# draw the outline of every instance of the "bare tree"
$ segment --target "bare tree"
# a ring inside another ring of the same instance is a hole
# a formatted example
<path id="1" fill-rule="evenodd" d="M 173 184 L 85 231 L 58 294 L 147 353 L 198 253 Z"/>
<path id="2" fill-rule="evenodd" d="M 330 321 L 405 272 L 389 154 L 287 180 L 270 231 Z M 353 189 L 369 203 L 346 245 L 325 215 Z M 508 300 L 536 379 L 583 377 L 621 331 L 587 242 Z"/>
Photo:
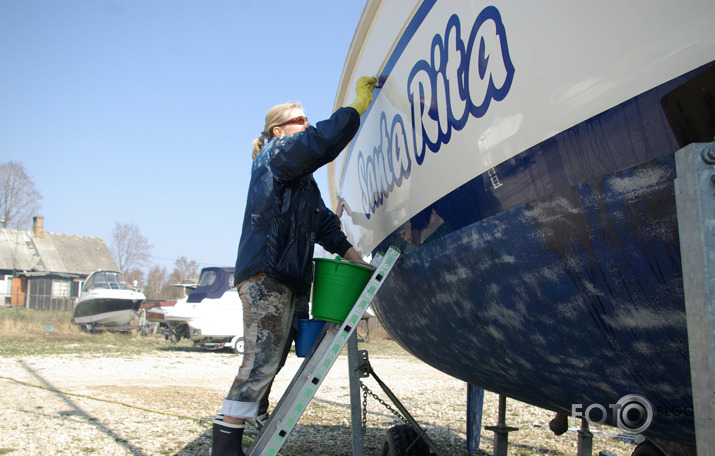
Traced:
<path id="1" fill-rule="evenodd" d="M 169 281 L 175 283 L 190 279 L 198 279 L 198 273 L 199 265 L 195 260 L 190 261 L 184 256 L 175 259 L 174 269 L 169 277 Z"/>
<path id="2" fill-rule="evenodd" d="M 198 279 L 198 273 L 199 265 L 195 260 L 190 261 L 184 256 L 175 259 L 174 269 L 169 277 L 164 293 L 168 299 L 179 299 L 185 295 L 185 288 L 174 286 L 177 284 L 190 279 Z"/>
<path id="3" fill-rule="evenodd" d="M 143 288 L 144 284 L 144 272 L 137 268 L 126 271 L 124 275 L 126 283 L 132 287 L 138 287 L 139 289 Z"/>
<path id="4" fill-rule="evenodd" d="M 153 265 L 149 270 L 146 285 L 144 293 L 148 300 L 160 300 L 164 299 L 162 292 L 166 282 L 167 273 L 166 269 L 157 265 Z"/>
<path id="5" fill-rule="evenodd" d="M 142 236 L 137 226 L 133 224 L 126 224 L 115 222 L 115 224 L 110 243 L 110 249 L 122 273 L 132 268 L 146 264 L 149 260 L 152 246 L 145 237 Z"/>
<path id="6" fill-rule="evenodd" d="M 37 213 L 39 209 L 39 202 L 42 198 L 41 194 L 36 191 L 34 183 L 30 178 L 25 171 L 24 166 L 20 163 L 11 161 L 0 164 L 0 225 L 4 228 L 11 227 L 9 228 L 19 229 L 30 224 L 33 215 Z"/>

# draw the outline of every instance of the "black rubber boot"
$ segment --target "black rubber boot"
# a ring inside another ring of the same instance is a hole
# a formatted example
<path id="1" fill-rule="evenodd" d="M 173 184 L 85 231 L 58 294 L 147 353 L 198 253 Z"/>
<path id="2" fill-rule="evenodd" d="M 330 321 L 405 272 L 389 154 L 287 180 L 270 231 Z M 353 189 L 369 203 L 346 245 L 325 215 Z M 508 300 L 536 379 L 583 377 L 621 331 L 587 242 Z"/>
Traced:
<path id="1" fill-rule="evenodd" d="M 245 456 L 241 446 L 244 429 L 244 424 L 235 424 L 224 422 L 221 416 L 217 416 L 213 422 L 211 452 L 211 456 Z"/>

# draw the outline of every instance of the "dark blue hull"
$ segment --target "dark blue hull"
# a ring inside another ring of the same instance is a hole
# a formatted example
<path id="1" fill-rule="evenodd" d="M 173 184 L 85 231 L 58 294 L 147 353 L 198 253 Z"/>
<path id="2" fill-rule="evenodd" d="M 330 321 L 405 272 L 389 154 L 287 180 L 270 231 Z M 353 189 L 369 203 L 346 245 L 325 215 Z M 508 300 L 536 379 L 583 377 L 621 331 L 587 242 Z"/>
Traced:
<path id="1" fill-rule="evenodd" d="M 628 394 L 642 395 L 653 405 L 654 417 L 645 434 L 695 445 L 689 358 L 682 275 L 673 180 L 676 176 L 673 153 L 680 148 L 661 109 L 661 98 L 700 70 L 643 94 L 547 140 L 468 183 L 431 205 L 383 241 L 377 251 L 394 244 L 404 251 L 373 306 L 384 327 L 404 348 L 434 367 L 467 382 L 543 408 L 570 413 L 574 404 L 600 404 L 608 410 L 607 423 L 618 424 L 609 406 Z"/>

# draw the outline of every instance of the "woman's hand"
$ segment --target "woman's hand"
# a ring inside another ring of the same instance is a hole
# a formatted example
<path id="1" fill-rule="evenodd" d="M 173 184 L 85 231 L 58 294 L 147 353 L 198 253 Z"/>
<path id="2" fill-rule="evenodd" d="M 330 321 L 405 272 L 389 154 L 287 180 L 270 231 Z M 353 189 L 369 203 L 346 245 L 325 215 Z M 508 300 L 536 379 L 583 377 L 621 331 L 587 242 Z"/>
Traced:
<path id="1" fill-rule="evenodd" d="M 356 92 L 357 96 L 355 100 L 349 107 L 353 107 L 360 115 L 364 114 L 372 100 L 372 90 L 377 82 L 377 78 L 364 76 L 358 79 L 356 86 Z"/>
<path id="2" fill-rule="evenodd" d="M 365 262 L 356 250 L 351 246 L 343 257 L 343 259 L 347 261 L 374 269 L 374 267 L 369 263 Z"/>

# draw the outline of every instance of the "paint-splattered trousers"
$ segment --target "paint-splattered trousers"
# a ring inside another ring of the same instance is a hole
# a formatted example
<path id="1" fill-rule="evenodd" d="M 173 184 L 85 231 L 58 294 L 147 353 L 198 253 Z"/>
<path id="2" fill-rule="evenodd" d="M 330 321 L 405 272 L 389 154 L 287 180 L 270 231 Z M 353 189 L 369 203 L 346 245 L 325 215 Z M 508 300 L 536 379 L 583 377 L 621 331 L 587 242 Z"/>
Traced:
<path id="1" fill-rule="evenodd" d="M 268 396 L 274 377 L 284 364 L 296 332 L 297 318 L 307 318 L 308 310 L 308 296 L 295 294 L 291 289 L 262 272 L 238 285 L 238 292 L 243 305 L 244 343 L 244 353 L 242 363 L 222 407 L 222 414 L 236 418 L 255 418 L 259 412 L 264 413 L 268 406 Z"/>

